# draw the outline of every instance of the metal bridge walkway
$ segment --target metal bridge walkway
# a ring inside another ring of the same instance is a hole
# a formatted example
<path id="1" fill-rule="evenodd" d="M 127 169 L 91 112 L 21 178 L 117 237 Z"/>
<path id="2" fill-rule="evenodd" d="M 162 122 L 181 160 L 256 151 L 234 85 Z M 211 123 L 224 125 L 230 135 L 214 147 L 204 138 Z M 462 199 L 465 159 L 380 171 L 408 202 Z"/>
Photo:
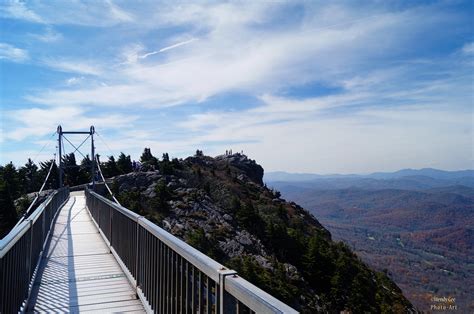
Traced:
<path id="1" fill-rule="evenodd" d="M 52 233 L 50 241 L 46 248 L 32 292 L 30 307 L 34 312 L 82 312 L 86 311 L 107 312 L 144 312 L 143 305 L 136 295 L 136 290 L 130 283 L 98 231 L 91 218 L 86 207 L 84 192 L 72 192 L 69 200 L 60 211 Z"/>

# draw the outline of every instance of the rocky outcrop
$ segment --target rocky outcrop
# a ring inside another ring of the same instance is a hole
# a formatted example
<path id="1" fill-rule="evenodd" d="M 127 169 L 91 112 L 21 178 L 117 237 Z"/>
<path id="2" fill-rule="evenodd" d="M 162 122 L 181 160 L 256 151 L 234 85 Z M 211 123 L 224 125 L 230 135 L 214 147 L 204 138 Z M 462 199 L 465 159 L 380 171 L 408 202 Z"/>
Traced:
<path id="1" fill-rule="evenodd" d="M 243 175 L 247 177 L 254 182 L 260 185 L 264 185 L 263 184 L 264 169 L 253 160 L 249 159 L 246 155 L 238 153 L 230 155 L 221 155 L 216 157 L 215 160 L 219 162 L 220 161 L 227 163 L 241 171 Z"/>

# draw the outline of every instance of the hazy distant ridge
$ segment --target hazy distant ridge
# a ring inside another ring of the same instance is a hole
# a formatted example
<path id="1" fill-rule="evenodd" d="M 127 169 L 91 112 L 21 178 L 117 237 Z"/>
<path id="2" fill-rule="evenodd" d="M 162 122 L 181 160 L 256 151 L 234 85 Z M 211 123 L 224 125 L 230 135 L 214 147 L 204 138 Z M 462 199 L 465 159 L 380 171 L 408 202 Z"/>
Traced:
<path id="1" fill-rule="evenodd" d="M 266 173 L 264 177 L 264 182 L 275 182 L 279 181 L 294 182 L 312 181 L 322 179 L 362 179 L 366 178 L 373 179 L 397 179 L 405 177 L 429 177 L 434 179 L 449 180 L 472 178 L 474 178 L 474 170 L 447 171 L 430 168 L 425 168 L 421 169 L 404 169 L 394 172 L 376 172 L 368 175 L 350 174 L 332 174 L 324 175 L 309 173 L 291 173 L 280 171 Z"/>

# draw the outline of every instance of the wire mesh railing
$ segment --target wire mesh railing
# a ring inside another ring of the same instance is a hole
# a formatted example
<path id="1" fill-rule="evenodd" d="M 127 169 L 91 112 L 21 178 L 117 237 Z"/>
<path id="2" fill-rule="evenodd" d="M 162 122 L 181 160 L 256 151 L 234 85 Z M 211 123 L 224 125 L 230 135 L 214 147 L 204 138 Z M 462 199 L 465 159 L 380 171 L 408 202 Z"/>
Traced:
<path id="1" fill-rule="evenodd" d="M 69 196 L 69 191 L 66 187 L 54 192 L 42 203 L 38 207 L 30 216 L 12 229 L 4 238 L 0 240 L 0 313 L 12 313 L 23 312 L 26 308 L 33 284 L 51 228 L 54 223 L 54 219 L 60 208 L 67 200 Z"/>
<path id="2" fill-rule="evenodd" d="M 131 282 L 135 285 L 138 294 L 149 312 L 166 313 L 297 313 L 294 309 L 285 304 L 242 278 L 234 271 L 225 267 L 154 224 L 143 217 L 123 207 L 92 191 L 86 189 L 86 205 L 101 234 Z"/>

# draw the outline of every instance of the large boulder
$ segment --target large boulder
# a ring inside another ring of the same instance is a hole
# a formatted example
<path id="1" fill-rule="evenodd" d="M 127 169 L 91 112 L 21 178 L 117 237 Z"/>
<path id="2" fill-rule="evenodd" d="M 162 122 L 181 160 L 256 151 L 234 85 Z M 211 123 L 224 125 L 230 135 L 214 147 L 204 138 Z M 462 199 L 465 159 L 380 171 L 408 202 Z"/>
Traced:
<path id="1" fill-rule="evenodd" d="M 248 158 L 245 154 L 236 153 L 231 155 L 221 155 L 214 158 L 219 161 L 223 161 L 240 170 L 251 180 L 259 185 L 263 185 L 263 179 L 264 171 L 263 167 L 256 163 L 256 161 Z"/>

